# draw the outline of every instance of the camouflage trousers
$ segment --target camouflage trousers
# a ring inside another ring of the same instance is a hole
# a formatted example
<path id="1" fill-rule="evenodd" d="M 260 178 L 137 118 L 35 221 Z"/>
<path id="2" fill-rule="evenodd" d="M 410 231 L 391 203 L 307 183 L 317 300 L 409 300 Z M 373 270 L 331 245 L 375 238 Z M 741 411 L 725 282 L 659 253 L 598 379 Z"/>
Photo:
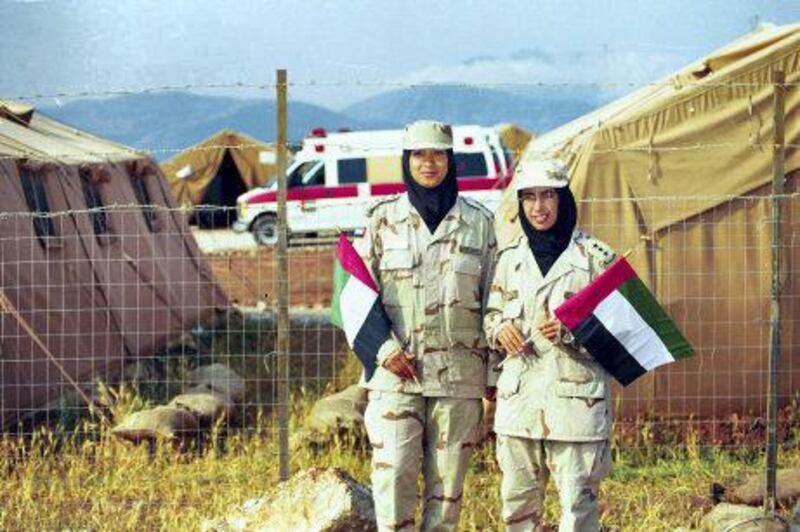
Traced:
<path id="1" fill-rule="evenodd" d="M 497 435 L 497 457 L 502 474 L 501 491 L 503 520 L 509 532 L 541 530 L 541 517 L 543 509 L 545 490 L 550 474 L 554 477 L 559 496 L 561 511 L 559 531 L 596 531 L 600 529 L 597 497 L 600 483 L 610 472 L 611 466 L 610 445 L 607 440 L 594 442 L 568 442 L 543 440 Z"/>
<path id="2" fill-rule="evenodd" d="M 425 397 L 418 395 L 370 390 L 365 416 L 365 423 L 372 449 L 372 466 L 371 481 L 379 530 L 413 529 L 415 523 L 418 477 L 422 468 L 425 487 L 421 531 L 448 531 L 457 529 L 461 505 L 464 478 L 472 451 L 479 441 L 482 412 L 482 400 L 441 397 Z"/>

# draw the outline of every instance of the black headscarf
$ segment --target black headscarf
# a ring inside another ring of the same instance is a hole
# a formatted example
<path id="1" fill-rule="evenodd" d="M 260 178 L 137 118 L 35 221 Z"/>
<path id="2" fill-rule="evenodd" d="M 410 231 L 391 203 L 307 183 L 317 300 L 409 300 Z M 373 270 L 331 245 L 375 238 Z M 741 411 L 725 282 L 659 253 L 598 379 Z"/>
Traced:
<path id="1" fill-rule="evenodd" d="M 446 150 L 448 161 L 448 169 L 444 179 L 440 184 L 432 188 L 426 188 L 416 182 L 411 175 L 409 161 L 412 150 L 403 150 L 402 161 L 403 180 L 406 186 L 409 200 L 420 215 L 431 233 L 432 235 L 442 220 L 455 204 L 458 195 L 457 175 L 453 149 Z"/>
<path id="2" fill-rule="evenodd" d="M 568 246 L 576 224 L 577 218 L 576 202 L 569 186 L 565 187 L 555 188 L 558 196 L 558 207 L 556 223 L 550 229 L 543 231 L 536 230 L 528 220 L 523 209 L 521 199 L 519 203 L 519 217 L 522 228 L 527 238 L 530 249 L 544 277 L 559 257 Z"/>

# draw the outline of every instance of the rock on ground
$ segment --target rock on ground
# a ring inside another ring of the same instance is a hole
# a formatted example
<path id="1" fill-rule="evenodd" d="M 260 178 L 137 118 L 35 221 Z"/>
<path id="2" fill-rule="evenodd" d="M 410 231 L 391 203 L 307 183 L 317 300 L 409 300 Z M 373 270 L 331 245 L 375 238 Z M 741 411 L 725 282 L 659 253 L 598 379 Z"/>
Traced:
<path id="1" fill-rule="evenodd" d="M 763 509 L 750 506 L 721 503 L 702 518 L 701 529 L 708 532 L 783 532 L 790 530 L 782 521 L 772 520 L 764 515 Z"/>
<path id="2" fill-rule="evenodd" d="M 209 392 L 213 392 L 228 397 L 233 403 L 239 403 L 244 400 L 245 392 L 245 384 L 243 378 L 234 371 L 224 364 L 215 363 L 210 365 L 198 367 L 189 374 L 189 378 L 193 387 L 190 393 L 196 393 L 204 391 Z"/>
<path id="3" fill-rule="evenodd" d="M 757 506 L 763 505 L 766 478 L 763 473 L 750 476 L 738 486 L 726 491 L 724 498 L 727 502 Z M 777 486 L 777 501 L 780 506 L 788 507 L 800 498 L 800 468 L 779 469 L 776 476 Z"/>
<path id="4" fill-rule="evenodd" d="M 198 422 L 194 415 L 185 409 L 168 406 L 160 406 L 149 410 L 145 410 L 133 413 L 124 418 L 117 426 L 112 429 L 112 433 L 117 437 L 137 444 L 144 441 L 163 440 L 181 444 L 187 443 L 198 435 L 199 427 Z"/>
<path id="5" fill-rule="evenodd" d="M 345 439 L 356 445 L 367 442 L 366 432 L 364 424 L 364 413 L 367 403 L 367 391 L 358 385 L 352 385 L 342 391 L 320 399 L 314 405 L 304 428 L 293 441 L 293 447 L 297 448 L 302 446 L 314 448 L 322 447 L 330 443 L 336 438 Z"/>
<path id="6" fill-rule="evenodd" d="M 214 424 L 218 419 L 225 419 L 229 420 L 233 418 L 235 413 L 234 403 L 226 396 L 211 392 L 205 392 L 199 391 L 182 394 L 175 397 L 171 400 L 168 406 L 185 409 L 192 413 L 197 419 L 201 427 L 208 427 Z"/>
<path id="7" fill-rule="evenodd" d="M 298 473 L 287 481 L 280 484 L 269 493 L 259 499 L 251 500 L 236 508 L 227 516 L 217 520 L 204 522 L 200 530 L 208 532 L 214 531 L 223 532 L 237 531 L 284 532 L 299 530 L 311 532 L 344 532 L 373 531 L 377 530 L 371 491 L 357 482 L 345 471 L 334 468 L 312 468 Z"/>

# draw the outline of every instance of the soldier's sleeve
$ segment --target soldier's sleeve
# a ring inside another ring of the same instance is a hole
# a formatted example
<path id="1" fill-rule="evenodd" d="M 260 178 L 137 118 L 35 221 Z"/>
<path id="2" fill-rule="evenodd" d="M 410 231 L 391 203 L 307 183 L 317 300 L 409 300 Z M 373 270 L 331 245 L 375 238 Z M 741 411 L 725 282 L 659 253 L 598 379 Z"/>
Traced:
<path id="1" fill-rule="evenodd" d="M 485 306 L 483 324 L 485 336 L 490 349 L 494 352 L 500 348 L 497 338 L 497 334 L 502 324 L 502 320 L 505 303 L 503 296 L 506 283 L 506 274 L 505 259 L 506 255 L 496 253 L 492 270 L 491 280 L 488 286 L 488 295 Z"/>
<path id="2" fill-rule="evenodd" d="M 370 214 L 367 219 L 367 223 L 364 234 L 355 242 L 354 246 L 369 270 L 372 277 L 378 287 L 382 289 L 380 281 L 379 270 L 380 257 L 382 253 L 382 247 L 376 236 L 375 217 Z M 397 339 L 392 330 L 390 338 L 383 343 L 378 350 L 376 358 L 379 365 L 383 365 L 386 359 L 395 353 L 403 349 L 402 345 Z"/>
<path id="3" fill-rule="evenodd" d="M 482 296 L 481 309 L 483 317 L 487 315 L 491 286 L 495 273 L 497 250 L 497 242 L 493 223 L 488 225 L 487 246 L 487 252 L 484 256 L 483 263 L 481 284 Z M 486 369 L 487 373 L 486 377 L 487 387 L 495 387 L 500 373 L 496 369 L 502 358 L 501 353 L 489 345 Z M 487 334 L 487 344 L 489 342 Z"/>

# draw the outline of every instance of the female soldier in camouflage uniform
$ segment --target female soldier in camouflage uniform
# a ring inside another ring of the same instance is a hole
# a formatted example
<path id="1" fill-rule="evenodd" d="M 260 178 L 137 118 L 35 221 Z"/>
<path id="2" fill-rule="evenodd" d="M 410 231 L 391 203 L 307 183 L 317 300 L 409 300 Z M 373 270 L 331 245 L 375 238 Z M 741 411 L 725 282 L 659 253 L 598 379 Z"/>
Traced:
<path id="1" fill-rule="evenodd" d="M 403 175 L 408 192 L 380 201 L 369 210 L 367 230 L 356 246 L 380 286 L 382 301 L 392 324 L 393 336 L 379 349 L 377 373 L 365 384 L 370 396 L 364 421 L 373 450 L 371 478 L 378 524 L 381 530 L 397 530 L 414 527 L 418 476 L 422 467 L 425 484 L 421 530 L 453 530 L 457 528 L 465 473 L 471 452 L 479 440 L 482 411 L 481 399 L 487 391 L 487 348 L 481 326 L 483 304 L 495 248 L 492 214 L 476 201 L 458 196 L 450 126 L 423 120 L 407 126 L 404 132 Z"/>
<path id="2" fill-rule="evenodd" d="M 524 234 L 499 252 L 483 326 L 490 346 L 507 352 L 498 382 L 495 424 L 498 461 L 503 474 L 501 489 L 503 519 L 509 531 L 532 530 L 540 526 L 546 484 L 550 475 L 554 477 L 560 498 L 562 513 L 559 531 L 587 531 L 599 529 L 597 497 L 600 482 L 610 471 L 609 435 L 612 426 L 609 376 L 587 352 L 574 345 L 552 313 L 566 298 L 582 289 L 612 261 L 615 255 L 606 245 L 576 229 L 576 202 L 568 186 L 566 168 L 556 160 L 523 162 L 517 170 L 515 185 L 519 200 L 519 217 Z"/>

